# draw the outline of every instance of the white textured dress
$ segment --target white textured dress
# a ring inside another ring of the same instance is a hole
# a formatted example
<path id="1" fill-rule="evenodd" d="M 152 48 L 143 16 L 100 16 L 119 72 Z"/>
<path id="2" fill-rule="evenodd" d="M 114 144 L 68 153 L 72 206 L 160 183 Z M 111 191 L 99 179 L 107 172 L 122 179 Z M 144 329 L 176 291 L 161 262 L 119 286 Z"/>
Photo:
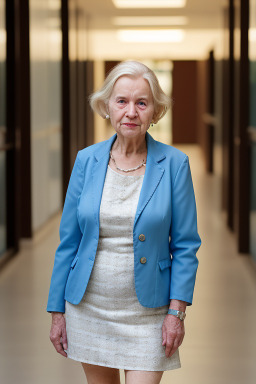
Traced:
<path id="1" fill-rule="evenodd" d="M 162 325 L 169 307 L 147 308 L 140 304 L 136 295 L 134 277 L 133 224 L 144 175 L 130 176 L 117 173 L 108 166 L 100 208 L 100 236 L 95 261 L 88 285 L 82 301 L 76 306 L 66 301 L 66 320 L 68 344 L 67 357 L 81 362 L 120 369 L 154 371 L 163 371 L 181 367 L 178 349 L 170 359 L 165 356 L 165 349 L 162 345 Z"/>

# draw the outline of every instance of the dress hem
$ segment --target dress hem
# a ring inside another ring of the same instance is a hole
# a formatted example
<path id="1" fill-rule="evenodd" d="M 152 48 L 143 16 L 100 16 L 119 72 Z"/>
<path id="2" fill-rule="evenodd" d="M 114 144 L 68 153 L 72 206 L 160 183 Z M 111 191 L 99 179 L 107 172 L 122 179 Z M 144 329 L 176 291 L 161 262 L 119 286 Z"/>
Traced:
<path id="1" fill-rule="evenodd" d="M 78 362 L 82 363 L 86 363 L 94 365 L 112 368 L 119 369 L 131 370 L 148 371 L 152 371 L 156 372 L 159 371 L 163 371 L 163 372 L 176 369 L 181 368 L 181 366 L 180 362 L 175 363 L 172 367 L 165 369 L 160 370 L 156 369 L 152 369 L 143 367 L 137 368 L 139 367 L 133 367 L 117 365 L 111 365 L 104 363 L 98 363 L 94 361 L 89 361 L 88 359 L 84 359 L 82 360 L 78 358 L 68 355 L 67 357 Z"/>

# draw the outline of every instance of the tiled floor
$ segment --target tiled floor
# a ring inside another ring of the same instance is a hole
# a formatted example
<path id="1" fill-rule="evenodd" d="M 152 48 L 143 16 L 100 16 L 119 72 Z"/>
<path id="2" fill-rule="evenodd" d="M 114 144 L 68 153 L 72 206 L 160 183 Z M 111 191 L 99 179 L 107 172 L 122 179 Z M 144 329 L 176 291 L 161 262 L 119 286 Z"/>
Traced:
<path id="1" fill-rule="evenodd" d="M 187 310 L 186 329 L 186 336 L 180 351 L 182 365 L 181 369 L 164 373 L 162 383 L 188 384 L 254 384 L 256 380 L 256 274 L 246 255 L 237 255 L 234 235 L 227 230 L 224 217 L 220 210 L 220 179 L 216 176 L 208 176 L 204 173 L 203 162 L 200 152 L 196 147 L 185 146 L 181 148 L 190 156 L 190 160 L 197 202 L 199 222 L 199 230 L 203 243 L 198 253 L 200 261 L 193 306 Z M 57 216 L 37 237 L 32 243 L 24 243 L 22 252 L 5 269 L 0 276 L 0 300 L 1 304 L 0 321 L 0 384 L 57 384 L 86 383 L 80 364 L 64 358 L 55 352 L 49 340 L 50 316 L 45 310 L 54 253 L 58 243 L 58 227 L 60 216 Z M 124 380 L 123 370 L 121 372 L 123 384 Z"/>

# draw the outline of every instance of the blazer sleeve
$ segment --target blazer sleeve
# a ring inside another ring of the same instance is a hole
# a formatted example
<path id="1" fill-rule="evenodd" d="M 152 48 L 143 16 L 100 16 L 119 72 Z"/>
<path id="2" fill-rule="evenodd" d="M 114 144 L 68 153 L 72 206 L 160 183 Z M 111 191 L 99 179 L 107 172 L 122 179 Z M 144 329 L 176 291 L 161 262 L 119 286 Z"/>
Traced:
<path id="1" fill-rule="evenodd" d="M 77 215 L 77 208 L 78 200 L 81 194 L 84 180 L 82 167 L 78 152 L 70 178 L 65 200 L 59 231 L 60 243 L 56 251 L 48 299 L 47 310 L 49 312 L 65 312 L 65 302 L 64 297 L 66 284 L 72 262 L 75 257 L 81 241 L 82 235 L 79 225 Z"/>
<path id="2" fill-rule="evenodd" d="M 186 155 L 176 174 L 173 186 L 172 201 L 172 221 L 170 231 L 170 253 L 172 258 L 171 275 L 170 298 L 185 301 L 190 305 L 192 304 L 194 287 L 198 265 L 198 261 L 196 254 L 201 244 L 201 240 L 198 233 L 197 226 L 197 218 L 196 205 L 192 180 L 188 156 Z"/>

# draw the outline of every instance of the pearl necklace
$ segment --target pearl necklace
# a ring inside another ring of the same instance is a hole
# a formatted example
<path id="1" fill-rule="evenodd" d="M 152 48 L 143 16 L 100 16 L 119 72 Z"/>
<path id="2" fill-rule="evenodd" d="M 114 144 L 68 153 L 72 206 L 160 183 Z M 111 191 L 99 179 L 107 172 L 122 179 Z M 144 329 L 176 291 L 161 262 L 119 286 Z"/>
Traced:
<path id="1" fill-rule="evenodd" d="M 146 166 L 146 163 L 144 159 L 143 160 L 141 164 L 134 168 L 127 169 L 123 169 L 118 167 L 114 158 L 112 154 L 112 151 L 110 151 L 110 157 L 113 161 L 115 165 L 116 169 L 117 169 L 124 172 L 129 172 L 134 171 L 142 167 L 142 166 Z"/>

